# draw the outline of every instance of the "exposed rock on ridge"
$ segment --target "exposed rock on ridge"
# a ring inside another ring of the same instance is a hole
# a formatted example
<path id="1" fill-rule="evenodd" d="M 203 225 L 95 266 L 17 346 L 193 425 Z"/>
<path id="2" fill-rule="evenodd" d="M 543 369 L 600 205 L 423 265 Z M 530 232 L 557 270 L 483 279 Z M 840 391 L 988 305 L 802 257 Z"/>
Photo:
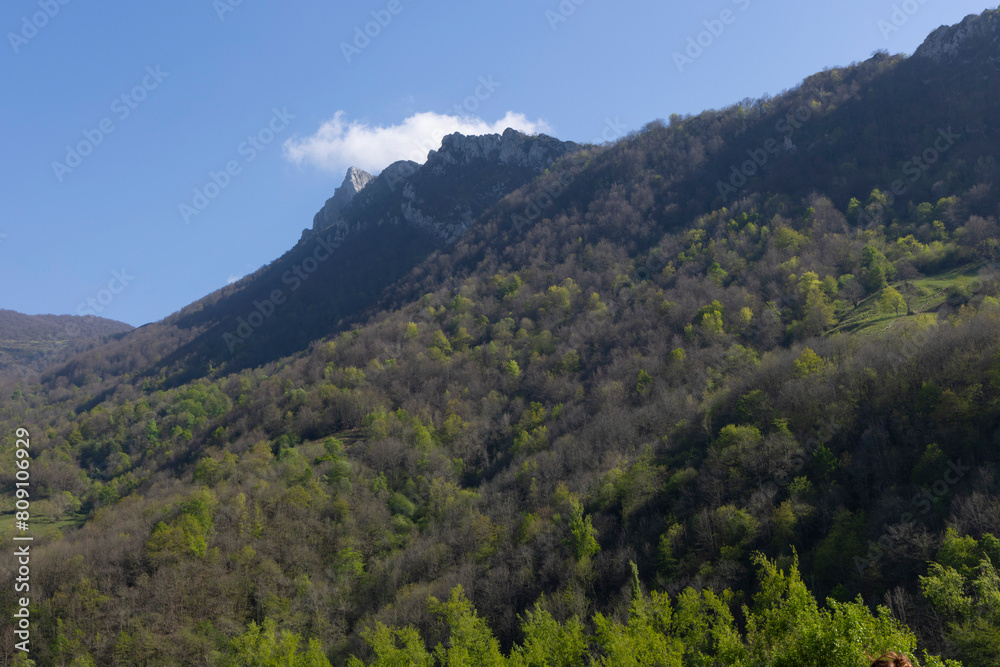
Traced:
<path id="1" fill-rule="evenodd" d="M 560 141 L 545 135 L 529 136 L 508 128 L 502 135 L 467 136 L 457 133 L 444 137 L 440 150 L 430 151 L 425 165 L 407 161 L 392 163 L 377 178 L 351 167 L 343 184 L 314 219 L 313 231 L 333 230 L 338 237 L 345 237 L 363 228 L 396 224 L 408 224 L 428 232 L 440 241 L 452 242 L 462 235 L 474 219 L 504 196 L 532 179 L 559 158 L 580 148 L 576 143 Z"/>
<path id="2" fill-rule="evenodd" d="M 350 167 L 341 186 L 336 189 L 333 197 L 328 199 L 324 207 L 314 216 L 313 230 L 325 229 L 342 224 L 342 213 L 354 199 L 356 195 L 376 178 L 372 175 L 355 167 Z"/>
<path id="3" fill-rule="evenodd" d="M 938 62 L 948 59 L 956 59 L 966 52 L 970 56 L 974 47 L 981 44 L 992 46 L 991 51 L 996 51 L 1000 45 L 1000 10 L 991 10 L 979 15 L 969 15 L 961 23 L 954 26 L 942 26 L 930 34 L 915 52 L 913 56 L 928 58 Z"/>
<path id="4" fill-rule="evenodd" d="M 440 170 L 444 164 L 471 164 L 479 160 L 495 162 L 501 164 L 542 169 L 567 152 L 567 142 L 563 142 L 546 135 L 528 136 L 509 128 L 501 135 L 467 136 L 457 133 L 444 137 L 441 150 L 429 152 L 428 165 L 433 169 Z"/>

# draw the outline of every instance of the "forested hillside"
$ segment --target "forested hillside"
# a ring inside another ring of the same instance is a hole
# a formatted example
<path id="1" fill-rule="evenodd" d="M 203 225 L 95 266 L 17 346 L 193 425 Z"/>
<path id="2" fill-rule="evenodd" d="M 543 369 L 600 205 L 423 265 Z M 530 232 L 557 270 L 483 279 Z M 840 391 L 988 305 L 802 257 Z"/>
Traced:
<path id="1" fill-rule="evenodd" d="M 84 349 L 100 343 L 104 339 L 133 330 L 130 325 L 92 315 L 74 316 L 28 315 L 8 310 L 0 310 L 0 374 L 20 376 L 30 375 L 46 365 L 65 360 Z M 86 304 L 81 304 L 81 309 L 86 312 Z"/>
<path id="2" fill-rule="evenodd" d="M 2 429 L 30 429 L 33 491 L 32 613 L 40 633 L 32 657 L 51 665 L 837 665 L 865 667 L 883 651 L 905 651 L 919 665 L 995 666 L 1000 649 L 1000 319 L 999 10 L 966 20 L 956 52 L 927 49 L 909 58 L 879 53 L 862 63 L 820 72 L 780 95 L 652 124 L 614 144 L 575 151 L 491 206 L 454 243 L 408 251 L 398 282 L 353 297 L 349 309 L 314 292 L 276 306 L 260 342 L 226 358 L 222 334 L 265 286 L 270 268 L 172 319 L 93 349 L 27 383 L 3 384 Z M 202 308 L 211 327 L 211 354 L 192 344 Z M 5 439 L 0 469 L 12 481 L 14 457 Z M 328 328 L 305 344 L 297 321 Z M 0 594 L 3 614 L 17 605 L 10 589 Z M 3 630 L 3 656 L 12 655 L 13 633 Z"/>

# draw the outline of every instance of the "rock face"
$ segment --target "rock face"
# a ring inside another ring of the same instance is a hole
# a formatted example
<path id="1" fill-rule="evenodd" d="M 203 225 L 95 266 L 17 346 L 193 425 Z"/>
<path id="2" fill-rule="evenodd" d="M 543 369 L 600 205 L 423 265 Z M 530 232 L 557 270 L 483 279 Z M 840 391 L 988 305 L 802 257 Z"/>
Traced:
<path id="1" fill-rule="evenodd" d="M 503 165 L 513 165 L 538 169 L 543 169 L 567 152 L 566 143 L 545 135 L 531 137 L 509 128 L 501 135 L 467 136 L 457 133 L 444 137 L 441 150 L 429 152 L 428 165 L 440 172 L 444 165 L 469 165 L 479 161 L 493 162 Z"/>
<path id="2" fill-rule="evenodd" d="M 411 161 L 396 162 L 386 168 L 376 177 L 351 167 L 343 184 L 314 219 L 313 231 L 332 231 L 340 239 L 369 226 L 408 224 L 427 232 L 442 242 L 452 242 L 462 235 L 474 219 L 504 196 L 532 179 L 558 159 L 580 148 L 574 143 L 561 141 L 545 135 L 529 136 L 508 128 L 502 135 L 468 136 L 457 133 L 444 137 L 441 148 L 430 152 L 426 164 L 420 165 Z"/>
<path id="3" fill-rule="evenodd" d="M 386 178 L 385 182 L 389 186 L 390 190 L 394 190 L 398 184 L 400 184 L 410 177 L 419 170 L 420 166 L 418 163 L 411 161 L 397 161 L 384 169 L 380 176 Z"/>
<path id="4" fill-rule="evenodd" d="M 987 45 L 995 56 L 1000 43 L 1000 10 L 988 10 L 982 14 L 967 16 L 960 24 L 953 26 L 943 26 L 932 32 L 914 54 L 915 57 L 927 58 L 939 62 L 961 58 L 966 55 L 972 55 L 975 50 Z"/>
<path id="5" fill-rule="evenodd" d="M 333 197 L 328 199 L 323 209 L 318 212 L 314 218 L 313 229 L 318 230 L 325 229 L 343 224 L 342 213 L 354 199 L 356 195 L 375 179 L 373 175 L 351 166 L 348 171 L 342 185 L 336 189 Z"/>

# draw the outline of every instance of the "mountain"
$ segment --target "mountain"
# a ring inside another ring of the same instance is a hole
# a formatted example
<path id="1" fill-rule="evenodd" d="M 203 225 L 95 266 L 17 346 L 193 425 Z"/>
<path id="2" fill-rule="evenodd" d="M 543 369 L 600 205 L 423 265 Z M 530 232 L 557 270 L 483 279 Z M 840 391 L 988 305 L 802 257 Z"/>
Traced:
<path id="1" fill-rule="evenodd" d="M 0 372 L 16 372 L 17 367 L 24 370 L 37 368 L 44 363 L 63 362 L 86 347 L 94 345 L 104 339 L 129 332 L 134 328 L 124 323 L 89 315 L 85 316 L 27 315 L 13 311 L 0 309 Z"/>
<path id="2" fill-rule="evenodd" d="M 309 343 L 362 318 L 384 290 L 435 251 L 456 240 L 475 217 L 561 159 L 577 151 L 579 146 L 543 135 L 529 137 L 510 129 L 501 136 L 465 137 L 459 133 L 443 138 L 441 150 L 431 152 L 426 163 L 398 162 L 386 168 L 377 178 L 351 167 L 343 183 L 314 219 L 314 229 L 305 230 L 298 244 L 274 262 L 157 323 L 143 327 L 104 355 L 112 374 L 127 373 L 173 385 L 207 374 L 209 368 L 230 371 L 257 366 L 303 350 Z M 67 376 L 75 383 L 87 373 L 72 362 L 65 370 L 47 377 Z"/>
<path id="3" fill-rule="evenodd" d="M 984 63 L 994 67 L 1000 66 L 1000 60 L 997 56 L 997 47 L 1000 40 L 1000 17 L 994 12 L 986 12 L 980 15 L 969 15 L 957 26 L 942 26 L 931 34 L 917 50 L 914 54 L 917 58 L 926 58 L 939 62 L 944 62 L 953 65 L 972 65 Z"/>
<path id="4" fill-rule="evenodd" d="M 441 149 L 431 152 L 423 167 L 411 161 L 400 161 L 388 166 L 377 178 L 355 168 L 349 169 L 345 181 L 314 219 L 314 231 L 332 231 L 339 239 L 368 227 L 408 225 L 428 233 L 446 243 L 452 242 L 464 234 L 472 221 L 507 194 L 528 182 L 559 159 L 580 148 L 572 142 L 562 142 L 545 135 L 530 137 L 509 128 L 503 134 L 469 137 L 456 133 L 443 138 Z"/>
<path id="5" fill-rule="evenodd" d="M 327 201 L 324 207 L 316 214 L 313 224 L 313 231 L 320 231 L 333 227 L 339 227 L 347 224 L 343 222 L 342 215 L 343 210 L 354 200 L 355 196 L 374 180 L 375 176 L 351 166 L 346 175 L 343 184 L 335 190 L 334 196 Z"/>
<path id="6" fill-rule="evenodd" d="M 424 165 L 397 162 L 375 177 L 353 169 L 294 248 L 269 266 L 167 318 L 95 347 L 31 381 L 3 383 L 0 428 L 32 430 L 32 618 L 39 618 L 38 664 L 487 664 L 864 665 L 886 652 L 908 653 L 922 666 L 993 666 L 1000 630 L 1000 262 L 998 10 L 934 32 L 913 57 L 877 53 L 865 62 L 824 70 L 782 94 L 652 123 L 612 145 L 580 146 L 540 136 L 447 137 Z M 9 589 L 0 602 L 13 615 L 20 603 Z M 0 458 L 13 479 L 13 450 Z"/>

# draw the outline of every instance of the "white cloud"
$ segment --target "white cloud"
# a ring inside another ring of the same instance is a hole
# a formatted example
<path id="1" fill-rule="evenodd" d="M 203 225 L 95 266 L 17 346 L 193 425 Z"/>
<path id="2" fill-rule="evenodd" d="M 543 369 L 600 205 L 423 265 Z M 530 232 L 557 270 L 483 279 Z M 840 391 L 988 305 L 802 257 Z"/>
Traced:
<path id="1" fill-rule="evenodd" d="M 417 113 L 394 126 L 373 126 L 363 122 L 345 120 L 345 112 L 339 110 L 331 120 L 324 122 L 316 133 L 306 138 L 293 137 L 284 143 L 284 153 L 287 159 L 298 165 L 310 164 L 339 174 L 352 165 L 375 174 L 397 160 L 410 160 L 420 163 L 425 162 L 429 151 L 438 149 L 444 136 L 457 132 L 467 135 L 477 135 L 501 133 L 509 127 L 528 134 L 552 131 L 543 120 L 529 121 L 524 114 L 509 112 L 497 122 L 489 123 L 479 118 L 444 115 L 431 112 Z"/>

